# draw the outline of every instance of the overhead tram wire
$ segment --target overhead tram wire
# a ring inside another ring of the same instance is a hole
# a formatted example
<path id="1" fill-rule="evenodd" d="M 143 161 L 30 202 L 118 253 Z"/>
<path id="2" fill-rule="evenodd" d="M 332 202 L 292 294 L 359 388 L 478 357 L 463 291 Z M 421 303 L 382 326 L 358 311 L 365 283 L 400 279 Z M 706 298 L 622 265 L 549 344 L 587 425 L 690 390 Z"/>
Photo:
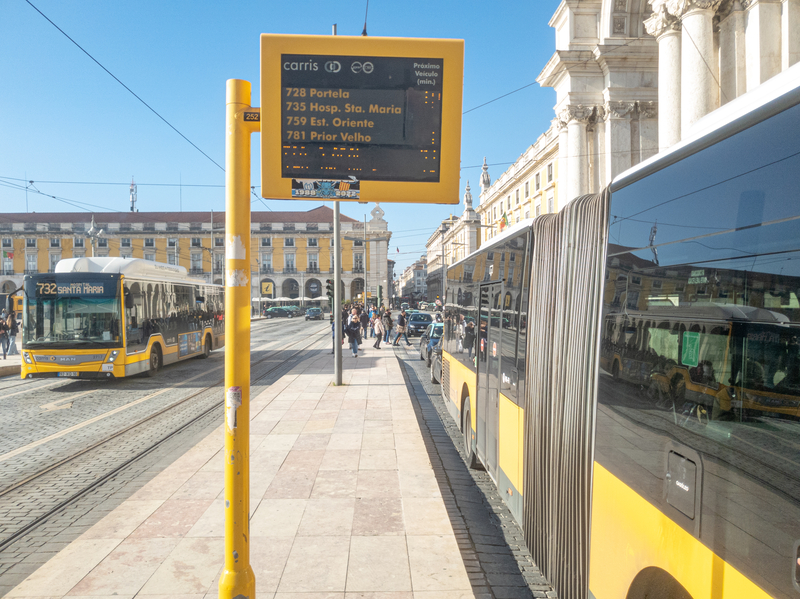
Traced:
<path id="1" fill-rule="evenodd" d="M 191 145 L 224 172 L 225 169 L 197 146 L 146 102 L 112 73 L 79 44 L 73 39 L 40 10 L 29 0 L 25 0 L 28 4 L 76 46 L 109 75 L 121 85 L 160 119 Z"/>
<path id="2" fill-rule="evenodd" d="M 462 115 L 464 115 L 513 94 L 523 90 L 533 85 L 538 82 L 534 81 L 514 90 L 506 93 L 491 100 L 462 112 Z M 616 46 L 604 54 L 605 55 L 625 47 L 633 43 L 641 40 L 643 38 L 633 38 L 627 42 L 618 46 Z M 594 58 L 585 60 L 577 64 L 585 64 L 594 59 Z"/>

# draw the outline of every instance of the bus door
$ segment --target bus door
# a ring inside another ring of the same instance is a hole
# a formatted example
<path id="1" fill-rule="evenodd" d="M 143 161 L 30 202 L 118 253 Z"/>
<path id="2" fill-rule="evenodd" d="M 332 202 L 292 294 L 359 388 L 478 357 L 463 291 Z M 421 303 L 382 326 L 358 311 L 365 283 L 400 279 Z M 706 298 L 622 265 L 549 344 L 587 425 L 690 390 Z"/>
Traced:
<path id="1" fill-rule="evenodd" d="M 503 283 L 495 283 L 481 286 L 480 291 L 478 364 L 478 380 L 476 404 L 477 453 L 493 478 L 497 481 L 498 457 L 499 404 L 501 347 Z"/>

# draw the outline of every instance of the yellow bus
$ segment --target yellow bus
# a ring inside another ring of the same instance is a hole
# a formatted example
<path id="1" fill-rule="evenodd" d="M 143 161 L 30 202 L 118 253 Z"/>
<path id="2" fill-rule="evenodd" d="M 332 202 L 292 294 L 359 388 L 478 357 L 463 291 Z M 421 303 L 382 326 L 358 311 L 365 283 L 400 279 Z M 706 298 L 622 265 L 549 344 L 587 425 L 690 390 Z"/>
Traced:
<path id="1" fill-rule="evenodd" d="M 483 244 L 480 250 L 447 268 L 441 374 L 442 394 L 461 431 L 470 466 L 486 469 L 521 526 L 534 559 L 562 599 L 788 599 L 800 593 L 800 71 L 791 68 L 762 89 L 733 101 L 698 124 L 697 134 L 617 177 L 601 194 L 578 197 L 559 212 L 520 222 Z"/>
<path id="2" fill-rule="evenodd" d="M 13 311 L 16 314 L 21 318 L 23 307 L 22 293 L 18 291 L 13 294 L 0 294 L 0 308 Z"/>
<path id="3" fill-rule="evenodd" d="M 21 378 L 56 377 L 102 379 L 119 378 L 141 373 L 153 376 L 165 365 L 194 357 L 207 358 L 211 351 L 224 346 L 224 288 L 188 277 L 183 267 L 138 259 L 100 257 L 61 260 L 53 273 L 24 276 L 23 340 Z"/>

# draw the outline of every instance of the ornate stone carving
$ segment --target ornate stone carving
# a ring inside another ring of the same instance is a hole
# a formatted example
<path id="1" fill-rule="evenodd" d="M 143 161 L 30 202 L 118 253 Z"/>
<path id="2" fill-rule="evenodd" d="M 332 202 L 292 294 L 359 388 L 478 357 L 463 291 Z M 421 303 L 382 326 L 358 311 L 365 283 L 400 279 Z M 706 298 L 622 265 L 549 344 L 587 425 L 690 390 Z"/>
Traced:
<path id="1" fill-rule="evenodd" d="M 465 212 L 470 211 L 474 208 L 472 204 L 473 200 L 469 183 L 467 180 L 464 197 L 465 205 Z"/>
<path id="2" fill-rule="evenodd" d="M 622 119 L 627 118 L 634 109 L 637 102 L 608 101 L 604 107 L 605 115 L 607 119 L 615 118 L 616 119 Z"/>
<path id="3" fill-rule="evenodd" d="M 488 190 L 491 184 L 491 180 L 488 171 L 488 166 L 486 160 L 486 156 L 484 158 L 480 180 L 480 186 L 482 191 Z"/>
<path id="4" fill-rule="evenodd" d="M 666 0 L 649 0 L 653 10 L 652 15 L 643 22 L 647 33 L 657 38 L 668 31 L 676 31 L 681 29 L 680 20 L 668 12 L 666 4 Z"/>
<path id="5" fill-rule="evenodd" d="M 613 34 L 618 35 L 625 35 L 626 31 L 626 23 L 627 19 L 624 17 L 613 17 Z"/>
<path id="6" fill-rule="evenodd" d="M 614 9 L 615 12 L 626 12 L 627 10 L 627 0 L 615 0 Z"/>
<path id="7" fill-rule="evenodd" d="M 386 214 L 377 202 L 375 206 L 370 213 L 373 217 L 369 223 L 382 223 L 386 222 L 382 217 Z"/>
<path id="8" fill-rule="evenodd" d="M 638 102 L 638 108 L 640 119 L 653 119 L 657 118 L 658 112 L 658 103 L 654 101 L 650 101 L 648 102 Z"/>
<path id="9" fill-rule="evenodd" d="M 568 124 L 573 121 L 586 123 L 593 115 L 595 111 L 595 106 L 575 105 L 569 105 L 562 110 L 559 116 L 560 121 L 566 124 Z"/>
<path id="10" fill-rule="evenodd" d="M 666 0 L 665 3 L 668 12 L 674 16 L 680 18 L 686 13 L 694 9 L 712 10 L 716 11 L 722 2 L 722 0 Z"/>

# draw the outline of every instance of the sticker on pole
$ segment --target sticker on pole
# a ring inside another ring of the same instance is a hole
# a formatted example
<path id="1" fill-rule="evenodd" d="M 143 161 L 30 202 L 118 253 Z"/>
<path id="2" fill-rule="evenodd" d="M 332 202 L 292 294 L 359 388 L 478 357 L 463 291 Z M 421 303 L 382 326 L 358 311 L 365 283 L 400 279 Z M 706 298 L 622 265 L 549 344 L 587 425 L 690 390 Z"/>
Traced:
<path id="1" fill-rule="evenodd" d="M 497 346 L 496 342 L 493 342 L 492 347 L 492 356 L 495 357 L 496 357 L 497 353 Z"/>
<path id="2" fill-rule="evenodd" d="M 344 199 L 349 200 L 360 198 L 360 182 L 353 177 L 343 180 L 325 180 L 303 179 L 292 179 L 292 198 L 314 198 L 340 200 Z"/>
<path id="3" fill-rule="evenodd" d="M 237 428 L 237 415 L 238 409 L 242 404 L 242 391 L 240 386 L 232 386 L 227 391 L 225 400 L 226 410 L 226 428 L 231 432 Z"/>

